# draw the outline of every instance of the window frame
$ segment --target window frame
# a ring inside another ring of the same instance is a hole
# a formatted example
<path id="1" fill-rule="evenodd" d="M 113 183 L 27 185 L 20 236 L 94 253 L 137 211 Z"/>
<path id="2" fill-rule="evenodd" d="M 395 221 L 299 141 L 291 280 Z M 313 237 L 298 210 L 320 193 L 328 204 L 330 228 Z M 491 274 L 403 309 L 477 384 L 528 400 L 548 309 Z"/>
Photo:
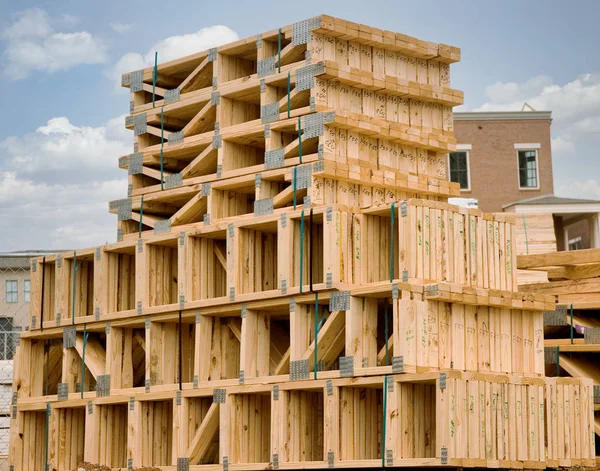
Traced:
<path id="1" fill-rule="evenodd" d="M 6 304 L 18 304 L 18 280 L 5 280 L 5 299 Z M 15 290 L 10 290 L 10 293 L 8 287 L 9 287 L 9 283 L 14 283 L 15 285 Z M 9 293 L 15 295 L 15 300 L 13 301 L 9 300 Z"/>
<path id="2" fill-rule="evenodd" d="M 518 188 L 523 191 L 534 190 L 532 191 L 540 190 L 541 184 L 540 178 L 539 159 L 539 148 L 532 146 L 526 148 L 518 146 L 518 144 L 515 144 L 515 148 L 517 164 L 517 170 Z M 537 184 L 535 187 L 531 186 L 522 186 L 520 176 L 520 161 L 519 157 L 521 152 L 535 152 L 536 180 Z"/>
<path id="3" fill-rule="evenodd" d="M 466 153 L 467 180 L 467 184 L 468 184 L 467 188 L 460 188 L 461 192 L 471 192 L 471 186 L 470 157 L 471 145 L 457 145 L 456 151 L 447 153 L 448 175 L 448 180 L 451 181 L 451 176 L 450 153 Z"/>
<path id="4" fill-rule="evenodd" d="M 23 280 L 23 299 L 24 303 L 30 303 L 31 293 L 31 281 L 30 279 L 27 279 Z"/>

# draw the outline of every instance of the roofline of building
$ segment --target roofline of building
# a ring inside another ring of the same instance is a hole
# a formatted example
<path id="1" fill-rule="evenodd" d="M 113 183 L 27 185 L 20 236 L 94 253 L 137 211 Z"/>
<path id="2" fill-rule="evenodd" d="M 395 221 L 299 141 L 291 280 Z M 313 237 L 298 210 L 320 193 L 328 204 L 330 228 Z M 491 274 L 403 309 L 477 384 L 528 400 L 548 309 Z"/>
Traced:
<path id="1" fill-rule="evenodd" d="M 501 111 L 492 111 L 488 112 L 454 112 L 454 121 L 480 121 L 487 120 L 485 121 L 504 120 L 551 120 L 552 111 Z"/>

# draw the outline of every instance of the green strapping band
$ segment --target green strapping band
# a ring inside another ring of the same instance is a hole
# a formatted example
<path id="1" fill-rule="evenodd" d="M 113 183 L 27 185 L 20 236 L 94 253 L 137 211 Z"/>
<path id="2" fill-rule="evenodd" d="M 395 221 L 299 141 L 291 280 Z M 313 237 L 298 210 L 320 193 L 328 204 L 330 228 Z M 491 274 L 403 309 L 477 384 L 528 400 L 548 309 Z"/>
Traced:
<path id="1" fill-rule="evenodd" d="M 523 212 L 522 217 L 524 225 L 525 242 L 526 246 L 526 254 L 529 254 L 528 239 L 527 231 L 526 218 L 525 214 Z"/>
<path id="2" fill-rule="evenodd" d="M 303 265 L 304 245 L 305 220 L 304 215 L 304 208 L 301 212 L 300 235 L 300 293 L 304 292 L 303 291 Z"/>
<path id="3" fill-rule="evenodd" d="M 164 140 L 164 105 L 161 109 L 161 141 L 160 158 L 160 162 L 161 184 L 161 190 L 164 190 L 164 160 L 163 156 Z"/>
<path id="4" fill-rule="evenodd" d="M 571 344 L 575 343 L 574 342 L 574 314 L 573 305 L 571 302 L 570 309 L 570 336 Z"/>
<path id="5" fill-rule="evenodd" d="M 77 266 L 76 251 L 74 251 L 73 267 L 72 278 L 73 278 L 72 283 L 72 298 L 71 315 L 73 326 L 75 323 L 75 309 L 76 287 L 76 276 L 78 268 Z"/>
<path id="6" fill-rule="evenodd" d="M 291 74 L 292 73 L 288 72 L 287 91 L 287 117 L 290 118 L 291 104 L 291 100 L 290 96 L 291 90 Z"/>
<path id="7" fill-rule="evenodd" d="M 281 72 L 281 40 L 282 32 L 281 27 L 278 31 L 278 72 Z"/>
<path id="8" fill-rule="evenodd" d="M 395 240 L 394 233 L 395 211 L 395 202 L 392 202 L 391 209 L 391 214 L 390 237 L 390 253 L 389 257 L 390 271 L 389 270 L 390 283 L 394 282 L 393 281 L 394 269 L 394 244 Z"/>
<path id="9" fill-rule="evenodd" d="M 293 187 L 293 209 L 296 210 L 297 202 L 297 194 L 296 196 L 297 191 L 296 186 L 297 186 L 296 175 L 297 169 L 295 166 L 293 169 L 293 183 L 292 181 Z"/>
<path id="10" fill-rule="evenodd" d="M 301 165 L 302 163 L 302 138 L 301 123 L 301 119 L 302 118 L 298 117 L 298 129 L 299 149 L 299 161 Z"/>
<path id="11" fill-rule="evenodd" d="M 152 97 L 153 109 L 155 106 L 155 90 L 157 79 L 157 63 L 158 53 L 156 50 L 155 55 L 154 67 L 153 76 L 153 84 Z"/>
<path id="12" fill-rule="evenodd" d="M 141 238 L 142 230 L 143 213 L 144 201 L 144 196 L 142 193 L 141 200 L 140 211 L 139 230 L 139 238 Z"/>
<path id="13" fill-rule="evenodd" d="M 46 444 L 45 453 L 45 471 L 49 471 L 49 425 L 51 410 L 50 403 L 46 403 L 46 411 L 45 434 L 45 440 Z"/>
<path id="14" fill-rule="evenodd" d="M 313 365 L 314 379 L 317 380 L 318 360 L 318 335 L 320 328 L 319 315 L 318 292 L 315 295 L 315 323 L 314 344 L 315 342 L 314 351 L 314 360 Z"/>
<path id="15" fill-rule="evenodd" d="M 382 429 L 381 452 L 382 468 L 385 468 L 385 462 L 386 428 L 386 421 L 387 415 L 386 411 L 387 407 L 387 390 L 388 378 L 389 377 L 385 376 L 383 386 L 383 406 Z"/>
<path id="16" fill-rule="evenodd" d="M 82 356 L 81 379 L 81 397 L 83 400 L 84 394 L 85 371 L 85 356 L 87 341 L 88 339 L 87 326 L 88 325 L 84 324 L 83 341 Z"/>

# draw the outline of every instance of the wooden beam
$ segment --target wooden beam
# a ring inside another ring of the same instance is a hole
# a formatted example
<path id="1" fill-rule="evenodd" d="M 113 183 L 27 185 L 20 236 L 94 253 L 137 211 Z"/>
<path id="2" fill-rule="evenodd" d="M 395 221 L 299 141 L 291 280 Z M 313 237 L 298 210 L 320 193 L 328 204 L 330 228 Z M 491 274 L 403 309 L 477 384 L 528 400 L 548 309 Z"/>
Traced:
<path id="1" fill-rule="evenodd" d="M 517 268 L 521 269 L 525 269 L 546 267 L 592 263 L 600 263 L 600 249 L 586 249 L 584 250 L 557 252 L 541 254 L 521 255 L 517 256 Z"/>
<path id="2" fill-rule="evenodd" d="M 181 171 L 183 178 L 187 178 L 191 176 L 197 175 L 201 175 L 209 171 L 212 166 L 216 166 L 217 159 L 216 150 L 211 143 L 191 162 Z"/>
<path id="3" fill-rule="evenodd" d="M 202 73 L 208 64 L 210 63 L 207 56 L 184 80 L 179 86 L 180 93 L 185 93 L 188 89 L 197 88 L 196 86 L 204 79 L 205 73 Z M 210 72 L 212 78 L 212 69 Z"/>
<path id="4" fill-rule="evenodd" d="M 85 358 L 85 364 L 94 378 L 97 380 L 98 376 L 105 374 L 106 364 L 106 351 L 99 341 L 94 337 L 89 337 L 86 343 Z M 76 342 L 75 347 L 80 356 L 83 357 L 83 334 L 78 333 L 76 337 Z"/>
<path id="5" fill-rule="evenodd" d="M 209 101 L 198 112 L 183 129 L 183 133 L 184 137 L 201 133 L 208 130 L 214 123 L 216 112 L 216 106 Z"/>
<path id="6" fill-rule="evenodd" d="M 199 464 L 202 458 L 208 449 L 216 434 L 219 428 L 220 414 L 218 403 L 212 403 L 203 419 L 201 424 L 193 438 L 187 451 L 186 455 L 189 456 L 191 465 L 195 465 Z"/>
<path id="7" fill-rule="evenodd" d="M 170 218 L 172 226 L 180 225 L 190 223 L 196 221 L 199 216 L 206 213 L 207 207 L 207 196 L 201 195 L 203 193 L 199 192 L 193 197 Z"/>

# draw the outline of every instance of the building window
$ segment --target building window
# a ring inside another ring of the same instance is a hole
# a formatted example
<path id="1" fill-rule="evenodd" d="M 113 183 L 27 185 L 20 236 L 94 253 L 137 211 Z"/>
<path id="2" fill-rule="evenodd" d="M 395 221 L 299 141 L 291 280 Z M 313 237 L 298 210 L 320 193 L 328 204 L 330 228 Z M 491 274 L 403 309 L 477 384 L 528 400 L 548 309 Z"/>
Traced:
<path id="1" fill-rule="evenodd" d="M 576 250 L 580 250 L 581 248 L 582 239 L 581 236 L 571 239 L 569 239 L 568 244 L 568 250 L 571 251 Z"/>
<path id="2" fill-rule="evenodd" d="M 30 301 L 30 280 L 24 280 L 24 301 L 25 303 L 29 303 Z"/>
<path id="3" fill-rule="evenodd" d="M 537 150 L 519 150 L 518 153 L 519 177 L 519 187 L 527 189 L 537 189 L 539 186 L 537 158 Z"/>
<path id="4" fill-rule="evenodd" d="M 15 329 L 12 318 L 8 317 L 0 317 L 0 360 L 13 360 L 14 352 L 16 346 L 15 337 L 19 335 L 20 328 Z"/>
<path id="5" fill-rule="evenodd" d="M 461 151 L 455 152 L 449 154 L 450 181 L 460 183 L 460 190 L 470 190 L 469 160 L 468 155 L 468 151 Z"/>
<path id="6" fill-rule="evenodd" d="M 18 303 L 18 281 L 14 280 L 7 280 L 6 283 L 6 303 Z"/>

